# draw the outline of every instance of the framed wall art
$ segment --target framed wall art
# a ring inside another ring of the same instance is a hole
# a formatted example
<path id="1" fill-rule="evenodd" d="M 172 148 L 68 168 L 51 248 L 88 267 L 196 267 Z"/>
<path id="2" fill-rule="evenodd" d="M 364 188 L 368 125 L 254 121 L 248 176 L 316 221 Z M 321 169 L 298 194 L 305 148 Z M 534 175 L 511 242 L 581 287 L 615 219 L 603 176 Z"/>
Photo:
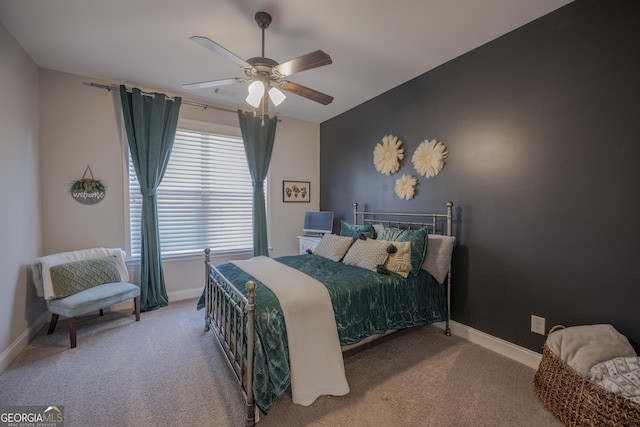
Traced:
<path id="1" fill-rule="evenodd" d="M 310 203 L 310 182 L 306 181 L 293 181 L 283 180 L 283 202 L 297 202 Z"/>

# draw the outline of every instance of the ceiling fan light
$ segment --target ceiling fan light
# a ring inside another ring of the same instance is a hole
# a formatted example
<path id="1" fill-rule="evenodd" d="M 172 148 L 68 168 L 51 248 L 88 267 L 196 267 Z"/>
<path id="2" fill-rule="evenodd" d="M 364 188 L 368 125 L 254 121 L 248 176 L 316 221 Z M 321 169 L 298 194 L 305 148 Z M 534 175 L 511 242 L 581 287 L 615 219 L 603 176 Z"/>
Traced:
<path id="1" fill-rule="evenodd" d="M 264 85 L 261 81 L 257 80 L 249 85 L 248 90 L 249 93 L 245 101 L 255 108 L 258 108 L 264 94 Z"/>
<path id="2" fill-rule="evenodd" d="M 281 91 L 275 87 L 272 87 L 269 91 L 269 95 L 272 102 L 273 102 L 276 107 L 280 105 L 286 98 L 286 95 Z"/>

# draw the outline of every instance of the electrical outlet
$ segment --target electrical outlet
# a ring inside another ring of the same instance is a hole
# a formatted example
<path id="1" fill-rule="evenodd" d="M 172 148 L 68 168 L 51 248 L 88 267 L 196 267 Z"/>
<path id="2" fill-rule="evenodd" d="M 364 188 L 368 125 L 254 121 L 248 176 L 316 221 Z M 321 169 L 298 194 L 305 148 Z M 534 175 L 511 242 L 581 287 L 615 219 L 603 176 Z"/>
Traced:
<path id="1" fill-rule="evenodd" d="M 531 332 L 537 333 L 538 334 L 545 335 L 545 318 L 539 317 L 540 316 L 531 315 Z"/>

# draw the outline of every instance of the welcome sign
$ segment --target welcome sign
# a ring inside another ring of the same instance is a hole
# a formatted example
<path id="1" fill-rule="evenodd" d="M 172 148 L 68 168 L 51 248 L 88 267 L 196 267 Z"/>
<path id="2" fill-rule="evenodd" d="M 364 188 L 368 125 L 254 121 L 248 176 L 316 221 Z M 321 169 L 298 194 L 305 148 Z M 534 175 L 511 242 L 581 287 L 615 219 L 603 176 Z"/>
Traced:
<path id="1" fill-rule="evenodd" d="M 105 196 L 106 189 L 101 181 L 95 179 L 89 165 L 88 165 L 81 179 L 75 181 L 72 185 L 70 191 L 72 198 L 78 202 L 85 205 L 92 205 L 100 202 Z M 87 172 L 89 172 L 91 178 L 87 178 Z"/>

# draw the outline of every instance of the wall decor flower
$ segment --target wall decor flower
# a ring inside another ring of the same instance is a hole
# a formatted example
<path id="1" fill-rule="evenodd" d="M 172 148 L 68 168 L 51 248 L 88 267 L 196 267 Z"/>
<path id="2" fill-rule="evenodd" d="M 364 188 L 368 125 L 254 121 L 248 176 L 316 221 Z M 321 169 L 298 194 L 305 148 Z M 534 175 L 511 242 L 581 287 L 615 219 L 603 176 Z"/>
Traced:
<path id="1" fill-rule="evenodd" d="M 382 138 L 382 143 L 376 144 L 373 154 L 374 156 L 373 161 L 377 171 L 385 175 L 389 175 L 396 172 L 400 166 L 400 162 L 398 162 L 404 158 L 404 149 L 399 147 L 403 144 L 395 135 L 387 135 Z"/>
<path id="2" fill-rule="evenodd" d="M 415 151 L 412 157 L 412 162 L 416 170 L 419 174 L 429 178 L 438 175 L 444 166 L 444 161 L 448 153 L 445 146 L 440 142 L 434 140 L 424 140 Z"/>
<path id="3" fill-rule="evenodd" d="M 409 200 L 413 198 L 415 194 L 415 187 L 417 184 L 417 178 L 409 175 L 403 175 L 402 177 L 396 180 L 395 187 L 395 193 L 400 199 L 404 199 Z"/>

